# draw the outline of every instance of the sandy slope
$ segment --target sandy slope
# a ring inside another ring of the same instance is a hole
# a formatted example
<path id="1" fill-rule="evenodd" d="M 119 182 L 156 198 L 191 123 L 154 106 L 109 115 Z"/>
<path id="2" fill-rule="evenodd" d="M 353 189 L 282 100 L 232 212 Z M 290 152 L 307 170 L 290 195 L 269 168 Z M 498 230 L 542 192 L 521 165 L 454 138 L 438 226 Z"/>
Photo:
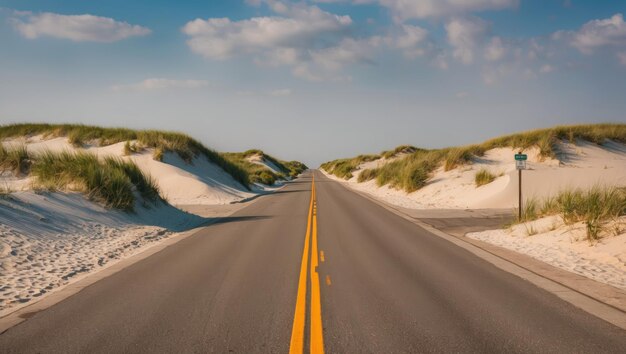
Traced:
<path id="1" fill-rule="evenodd" d="M 75 193 L 48 193 L 18 192 L 0 199 L 0 315 L 11 307 L 26 303 L 63 286 L 89 272 L 100 269 L 138 252 L 153 244 L 178 232 L 196 227 L 207 220 L 164 204 L 147 208 L 137 204 L 135 214 L 106 209 L 85 199 L 83 195 Z"/>
<path id="2" fill-rule="evenodd" d="M 535 221 L 517 225 L 509 229 L 495 230 L 467 234 L 468 237 L 484 241 L 525 254 L 552 265 L 626 290 L 626 217 L 607 223 L 604 237 L 594 242 L 587 242 L 586 237 L 586 225 L 582 222 L 571 225 L 565 225 L 559 216 L 551 216 Z"/>
<path id="3" fill-rule="evenodd" d="M 626 290 L 626 218 L 608 222 L 601 240 L 591 243 L 586 240 L 585 224 L 564 225 L 559 217 L 554 216 L 505 229 L 471 233 L 467 236 L 526 254 L 557 267 L 618 287 Z M 518 183 L 513 156 L 517 152 L 512 149 L 500 148 L 487 151 L 483 157 L 477 158 L 470 164 L 445 172 L 442 167 L 436 171 L 426 188 L 410 194 L 385 186 L 379 187 L 372 181 L 357 184 L 358 175 L 363 169 L 377 167 L 389 162 L 382 159 L 362 164 L 348 182 L 331 175 L 329 177 L 342 182 L 352 188 L 363 191 L 388 203 L 415 209 L 513 208 L 517 206 Z M 626 146 L 611 141 L 602 146 L 580 141 L 576 145 L 564 143 L 558 147 L 557 159 L 541 159 L 536 148 L 525 151 L 529 155 L 528 170 L 523 172 L 524 197 L 541 199 L 556 194 L 560 190 L 571 188 L 587 189 L 597 185 L 626 186 Z M 491 183 L 477 188 L 474 181 L 475 173 L 483 167 L 499 177 Z"/>
<path id="4" fill-rule="evenodd" d="M 262 155 L 258 154 L 255 155 L 247 156 L 246 160 L 252 163 L 263 166 L 269 170 L 276 174 L 280 174 L 283 173 L 280 168 L 270 161 L 265 159 Z"/>
<path id="5" fill-rule="evenodd" d="M 278 188 L 256 185 L 249 191 L 220 168 L 203 157 L 194 158 L 193 164 L 187 164 L 176 154 L 166 153 L 162 162 L 153 160 L 151 149 L 123 157 L 124 142 L 103 147 L 89 145 L 79 149 L 72 147 L 64 137 L 48 139 L 37 137 L 6 140 L 1 143 L 6 146 L 25 144 L 31 154 L 45 151 L 84 151 L 102 156 L 115 156 L 134 161 L 145 173 L 151 175 L 170 204 L 161 203 L 147 208 L 138 202 L 134 214 L 107 209 L 86 199 L 83 195 L 75 193 L 34 193 L 31 177 L 14 177 L 9 173 L 0 174 L 0 188 L 14 191 L 9 196 L 0 197 L 0 315 L 35 301 L 91 272 L 101 269 L 141 251 L 163 239 L 198 226 L 208 219 L 181 211 L 169 204 L 202 207 L 228 204 L 240 201 Z"/>
<path id="6" fill-rule="evenodd" d="M 256 194 L 248 190 L 220 168 L 203 157 L 194 158 L 193 164 L 186 164 L 177 154 L 166 153 L 162 162 L 154 160 L 152 156 L 152 150 L 148 149 L 130 156 L 123 156 L 124 142 L 102 147 L 89 145 L 79 149 L 72 146 L 65 137 L 47 139 L 37 136 L 26 140 L 25 138 L 7 140 L 2 143 L 6 146 L 21 144 L 25 144 L 29 151 L 34 153 L 47 150 L 59 152 L 64 151 L 84 151 L 96 154 L 100 156 L 115 156 L 134 161 L 144 172 L 154 177 L 162 193 L 171 204 L 227 204 L 251 197 Z M 20 190 L 29 189 L 29 178 L 9 178 L 4 181 L 12 190 Z"/>
<path id="7" fill-rule="evenodd" d="M 387 162 L 383 159 L 362 164 L 359 170 L 353 173 L 354 177 L 347 182 L 351 187 L 361 190 L 392 204 L 414 209 L 435 208 L 455 209 L 460 208 L 517 208 L 518 179 L 513 156 L 517 151 L 509 148 L 499 148 L 487 151 L 483 157 L 477 158 L 470 164 L 446 171 L 442 167 L 436 170 L 428 185 L 411 194 L 385 186 L 379 188 L 374 181 L 357 183 L 358 174 L 364 169 L 379 166 Z M 524 198 L 543 198 L 555 194 L 560 190 L 570 188 L 589 188 L 595 185 L 626 185 L 626 145 L 610 142 L 601 147 L 587 142 L 580 142 L 576 145 L 563 143 L 559 146 L 558 159 L 541 159 L 536 148 L 527 150 L 529 169 L 523 172 Z M 476 172 L 484 168 L 499 177 L 491 183 L 477 188 L 474 181 Z"/>

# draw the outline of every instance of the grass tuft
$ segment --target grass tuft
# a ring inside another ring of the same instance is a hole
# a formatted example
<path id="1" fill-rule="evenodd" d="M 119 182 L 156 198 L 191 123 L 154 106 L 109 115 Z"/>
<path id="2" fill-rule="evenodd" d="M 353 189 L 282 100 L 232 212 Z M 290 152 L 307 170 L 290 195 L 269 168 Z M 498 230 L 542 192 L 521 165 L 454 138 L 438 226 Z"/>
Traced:
<path id="1" fill-rule="evenodd" d="M 223 153 L 222 156 L 248 173 L 250 180 L 254 183 L 261 183 L 267 185 L 273 185 L 279 180 L 285 180 L 287 175 L 292 178 L 296 177 L 309 167 L 299 161 L 283 161 L 275 158 L 257 149 L 253 149 L 238 153 Z M 249 161 L 248 158 L 257 155 L 263 160 L 276 166 L 279 172 L 275 173 L 264 166 Z"/>
<path id="2" fill-rule="evenodd" d="M 27 149 L 24 145 L 15 146 L 6 148 L 0 143 L 0 172 L 5 171 L 10 171 L 13 175 L 17 176 L 23 174 L 27 174 L 31 163 L 30 155 Z"/>
<path id="3" fill-rule="evenodd" d="M 371 180 L 377 178 L 379 169 L 375 168 L 373 169 L 366 169 L 361 172 L 358 177 L 358 182 L 360 183 Z"/>
<path id="4" fill-rule="evenodd" d="M 360 155 L 354 158 L 336 160 L 325 163 L 320 166 L 327 172 L 347 180 L 353 177 L 352 172 L 356 170 L 361 163 L 367 162 L 376 160 L 380 158 L 380 155 Z"/>
<path id="5" fill-rule="evenodd" d="M 141 146 L 155 149 L 159 148 L 164 152 L 173 152 L 177 154 L 185 161 L 191 164 L 195 158 L 203 157 L 220 167 L 245 187 L 249 189 L 249 177 L 247 172 L 239 166 L 232 163 L 218 153 L 206 147 L 196 140 L 182 133 L 150 130 L 134 130 L 122 128 L 108 128 L 71 124 L 37 124 L 25 123 L 0 126 L 0 139 L 15 137 L 43 135 L 48 136 L 66 136 L 71 144 L 77 147 L 82 147 L 85 142 L 98 141 L 100 146 L 106 146 L 120 142 L 136 140 Z"/>
<path id="6" fill-rule="evenodd" d="M 164 152 L 162 148 L 160 147 L 155 147 L 153 151 L 153 155 L 152 155 L 154 160 L 162 162 L 164 157 Z"/>
<path id="7" fill-rule="evenodd" d="M 512 148 L 518 150 L 524 150 L 534 147 L 538 148 L 541 156 L 547 158 L 556 158 L 555 144 L 560 141 L 576 142 L 578 140 L 584 140 L 598 144 L 602 144 L 609 140 L 626 143 L 626 124 L 596 124 L 594 125 L 558 126 L 553 128 L 530 131 L 500 137 L 478 144 L 461 147 L 427 150 L 417 148 L 407 156 L 401 159 L 390 162 L 378 168 L 373 172 L 360 178 L 361 182 L 365 181 L 375 173 L 377 182 L 381 186 L 386 184 L 410 192 L 414 191 L 426 185 L 433 171 L 439 167 L 443 167 L 447 171 L 470 162 L 475 157 L 482 156 L 486 151 L 497 148 Z M 377 155 L 363 155 L 353 158 L 341 159 L 327 162 L 321 165 L 324 170 L 341 178 L 347 179 L 351 178 L 353 173 L 364 160 L 360 156 L 373 156 L 381 158 Z M 393 156 L 392 152 L 384 152 L 383 155 Z M 403 146 L 396 148 L 402 150 Z"/>
<path id="8" fill-rule="evenodd" d="M 475 183 L 477 187 L 479 187 L 488 184 L 492 182 L 496 179 L 496 176 L 494 175 L 486 169 L 484 168 L 483 168 L 477 172 L 475 176 Z"/>
<path id="9" fill-rule="evenodd" d="M 517 222 L 531 221 L 543 217 L 550 215 L 561 215 L 565 224 L 571 224 L 583 221 L 586 223 L 588 241 L 593 241 L 599 239 L 600 232 L 603 231 L 603 226 L 607 221 L 614 220 L 621 216 L 626 215 L 626 188 L 610 187 L 599 187 L 597 186 L 588 190 L 575 189 L 562 191 L 554 197 L 548 198 L 539 203 L 536 199 L 532 199 L 526 200 L 522 214 L 522 219 Z"/>
<path id="10" fill-rule="evenodd" d="M 100 161 L 96 155 L 82 152 L 78 153 L 65 152 L 57 153 L 47 151 L 37 155 L 30 171 L 36 180 L 35 184 L 41 189 L 54 190 L 71 190 L 83 192 L 92 200 L 102 203 L 107 207 L 129 211 L 134 209 L 136 191 L 147 201 L 155 203 L 160 200 L 159 191 L 153 179 L 144 175 L 134 163 L 114 158 L 106 158 Z"/>

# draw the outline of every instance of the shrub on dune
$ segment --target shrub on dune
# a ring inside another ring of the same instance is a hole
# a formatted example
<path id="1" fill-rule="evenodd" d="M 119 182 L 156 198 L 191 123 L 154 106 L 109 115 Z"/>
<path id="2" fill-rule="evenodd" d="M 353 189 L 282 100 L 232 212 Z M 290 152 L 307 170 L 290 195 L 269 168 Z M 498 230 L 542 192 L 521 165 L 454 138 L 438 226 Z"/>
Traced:
<path id="1" fill-rule="evenodd" d="M 361 163 L 367 162 L 374 161 L 380 158 L 380 155 L 360 155 L 354 158 L 344 159 L 340 159 L 332 161 L 325 163 L 319 166 L 327 172 L 344 179 L 349 179 L 353 177 L 352 172 L 356 170 Z"/>
<path id="2" fill-rule="evenodd" d="M 475 181 L 476 187 L 479 187 L 490 183 L 495 180 L 496 176 L 490 172 L 486 169 L 483 168 L 476 173 L 475 177 Z"/>
<path id="3" fill-rule="evenodd" d="M 296 177 L 309 167 L 298 161 L 283 161 L 269 155 L 258 149 L 252 149 L 244 152 L 226 153 L 219 154 L 224 158 L 236 165 L 249 174 L 251 182 L 260 183 L 267 185 L 273 185 L 277 180 L 286 179 L 287 175 L 293 178 Z M 252 162 L 249 159 L 256 156 L 265 162 L 275 166 L 278 172 L 271 171 L 265 166 L 261 164 Z"/>
<path id="4" fill-rule="evenodd" d="M 27 173 L 31 162 L 29 153 L 27 149 L 24 145 L 16 146 L 5 148 L 0 143 L 0 171 L 11 171 L 15 176 Z"/>
<path id="5" fill-rule="evenodd" d="M 121 128 L 109 128 L 72 124 L 16 124 L 0 126 L 0 139 L 4 138 L 41 135 L 46 136 L 65 136 L 74 147 L 81 147 L 86 143 L 95 142 L 102 147 L 121 142 L 136 140 L 141 146 L 160 150 L 162 152 L 173 152 L 177 154 L 185 161 L 191 164 L 195 158 L 204 156 L 209 161 L 217 165 L 245 187 L 249 189 L 249 177 L 246 171 L 239 166 L 229 161 L 216 152 L 206 147 L 196 140 L 182 133 L 150 130 L 136 130 Z M 128 153 L 132 153 L 130 143 Z"/>
<path id="6" fill-rule="evenodd" d="M 412 153 L 400 159 L 384 164 L 376 169 L 376 179 L 379 186 L 387 185 L 410 192 L 420 189 L 427 184 L 433 172 L 440 167 L 447 171 L 471 162 L 473 158 L 483 156 L 486 151 L 497 148 L 508 148 L 523 150 L 535 147 L 539 149 L 540 157 L 553 158 L 557 157 L 555 149 L 556 144 L 561 141 L 567 141 L 574 143 L 581 140 L 602 144 L 609 140 L 626 143 L 626 124 L 596 124 L 594 125 L 560 126 L 552 128 L 529 131 L 500 137 L 477 144 L 459 147 L 428 150 L 416 148 Z M 364 160 L 358 156 L 354 158 L 340 159 L 324 163 L 320 167 L 327 172 L 346 179 L 352 178 L 352 174 Z M 371 179 L 372 175 L 368 173 L 359 178 L 359 183 Z M 393 152 L 383 152 L 384 156 L 394 156 Z M 488 176 L 481 176 L 485 182 L 489 180 Z M 404 146 L 396 148 L 402 150 Z"/>
<path id="7" fill-rule="evenodd" d="M 378 174 L 378 169 L 374 168 L 375 169 L 366 169 L 362 171 L 359 175 L 357 180 L 360 183 L 371 180 L 376 178 Z"/>
<path id="8" fill-rule="evenodd" d="M 577 222 L 584 221 L 586 225 L 587 237 L 590 241 L 598 239 L 600 233 L 603 229 L 603 225 L 608 221 L 617 219 L 618 217 L 626 215 L 626 188 L 596 186 L 588 190 L 577 189 L 560 191 L 556 196 L 546 199 L 541 202 L 534 199 L 530 199 L 526 201 L 520 222 L 524 222 L 533 220 L 550 215 L 561 215 L 565 224 L 572 224 Z"/>
<path id="9" fill-rule="evenodd" d="M 50 190 L 71 190 L 83 192 L 91 199 L 101 203 L 108 207 L 129 211 L 133 210 L 135 202 L 135 190 L 147 201 L 155 202 L 160 199 L 158 189 L 154 181 L 149 177 L 145 176 L 134 163 L 113 158 L 106 158 L 100 161 L 97 156 L 87 153 L 75 153 L 67 152 L 55 153 L 47 151 L 38 155 L 33 163 L 31 173 L 35 177 L 36 185 L 42 188 Z"/>

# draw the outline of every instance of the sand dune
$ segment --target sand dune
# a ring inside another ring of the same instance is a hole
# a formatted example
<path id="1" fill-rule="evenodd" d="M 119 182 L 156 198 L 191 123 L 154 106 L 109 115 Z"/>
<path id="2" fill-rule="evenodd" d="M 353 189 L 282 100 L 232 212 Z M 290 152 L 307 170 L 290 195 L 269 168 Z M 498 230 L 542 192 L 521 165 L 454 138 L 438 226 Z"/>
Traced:
<path id="1" fill-rule="evenodd" d="M 252 163 L 262 166 L 266 168 L 272 172 L 277 174 L 281 174 L 286 172 L 282 170 L 272 162 L 267 159 L 265 159 L 261 154 L 258 154 L 247 157 L 246 160 Z"/>
<path id="2" fill-rule="evenodd" d="M 600 240 L 588 241 L 584 222 L 566 226 L 559 216 L 552 216 L 508 228 L 467 234 L 472 238 L 487 242 L 525 254 L 555 266 L 626 290 L 626 217 L 606 221 Z M 443 166 L 436 170 L 426 186 L 415 192 L 409 193 L 386 186 L 378 187 L 374 180 L 357 184 L 358 175 L 365 169 L 379 167 L 391 161 L 383 158 L 361 164 L 350 179 L 346 181 L 333 175 L 328 176 L 358 190 L 391 204 L 414 209 L 457 209 L 510 208 L 512 212 L 518 203 L 518 177 L 513 156 L 517 151 L 509 148 L 498 148 L 487 151 L 483 156 L 474 158 L 471 163 L 445 172 Z M 555 195 L 560 191 L 574 188 L 589 189 L 598 186 L 626 186 L 626 145 L 608 141 L 603 146 L 579 140 L 576 144 L 560 143 L 556 146 L 556 159 L 541 158 L 538 147 L 525 151 L 528 155 L 528 170 L 523 171 L 523 193 L 525 199 L 534 198 L 539 200 Z M 484 168 L 499 177 L 490 183 L 477 188 L 475 181 L 476 172 Z"/>
<path id="3" fill-rule="evenodd" d="M 33 137 L 4 140 L 2 144 L 6 147 L 25 145 L 30 153 L 36 154 L 46 151 L 58 152 L 67 151 L 74 152 L 83 151 L 102 157 L 114 156 L 133 161 L 143 172 L 154 179 L 167 203 L 145 204 L 138 200 L 132 213 L 109 209 L 89 200 L 82 194 L 70 192 L 34 192 L 32 176 L 13 176 L 11 172 L 1 173 L 0 187 L 13 192 L 0 198 L 0 316 L 40 299 L 89 273 L 102 269 L 140 252 L 162 240 L 205 223 L 208 219 L 182 211 L 171 205 L 184 205 L 187 210 L 197 208 L 207 215 L 206 208 L 213 208 L 209 214 L 219 217 L 234 211 L 229 205 L 278 188 L 254 184 L 248 190 L 224 170 L 201 155 L 188 164 L 175 153 L 165 153 L 161 162 L 154 159 L 152 149 L 145 149 L 124 157 L 124 142 L 101 147 L 87 144 L 80 148 L 73 147 L 66 137 L 45 138 L 41 135 Z M 277 167 L 264 160 L 259 160 L 271 170 Z M 228 208 L 219 210 L 220 205 Z"/>
<path id="4" fill-rule="evenodd" d="M 176 153 L 165 153 L 163 161 L 153 160 L 151 148 L 128 156 L 123 155 L 125 142 L 118 143 L 102 147 L 87 145 L 83 148 L 77 148 L 71 145 L 66 137 L 59 137 L 51 139 L 44 139 L 41 135 L 27 139 L 23 138 L 6 140 L 2 143 L 7 146 L 24 144 L 30 152 L 36 153 L 48 150 L 53 152 L 68 151 L 84 151 L 101 156 L 114 156 L 134 161 L 143 172 L 152 176 L 156 181 L 163 195 L 172 204 L 228 204 L 252 197 L 256 193 L 245 188 L 219 167 L 212 163 L 202 156 L 194 158 L 193 163 L 189 164 L 182 160 Z M 12 178 L 5 180 L 8 187 L 14 190 L 28 190 L 30 179 L 26 177 L 21 179 L 17 178 Z"/>
<path id="5" fill-rule="evenodd" d="M 409 193 L 386 186 L 379 187 L 374 180 L 362 183 L 357 183 L 359 173 L 368 168 L 377 167 L 390 161 L 382 159 L 361 164 L 348 182 L 331 175 L 330 177 L 345 182 L 353 188 L 363 191 L 392 204 L 415 209 L 433 208 L 446 209 L 487 208 L 516 208 L 518 203 L 518 178 L 513 155 L 518 151 L 510 148 L 498 148 L 487 151 L 482 157 L 475 157 L 471 163 L 446 171 L 442 166 L 436 170 L 426 186 L 415 192 Z M 580 141 L 576 144 L 560 143 L 557 148 L 557 159 L 542 159 L 537 148 L 532 148 L 525 151 L 528 156 L 528 170 L 523 171 L 523 198 L 543 198 L 557 194 L 561 190 L 572 188 L 590 188 L 596 185 L 626 185 L 626 145 L 610 142 L 602 146 L 586 142 Z M 498 177 L 492 182 L 477 188 L 474 180 L 477 172 L 484 168 Z"/>

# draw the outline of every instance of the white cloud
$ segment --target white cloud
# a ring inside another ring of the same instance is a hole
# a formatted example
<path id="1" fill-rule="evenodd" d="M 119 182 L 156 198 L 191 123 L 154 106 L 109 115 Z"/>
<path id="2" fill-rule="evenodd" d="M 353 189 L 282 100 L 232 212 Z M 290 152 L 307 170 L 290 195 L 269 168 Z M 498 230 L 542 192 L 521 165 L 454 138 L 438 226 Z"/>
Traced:
<path id="1" fill-rule="evenodd" d="M 416 58 L 424 55 L 428 49 L 429 44 L 428 41 L 428 31 L 420 27 L 412 25 L 404 25 L 400 25 L 401 33 L 394 38 L 392 38 L 393 46 L 398 49 L 402 50 L 405 56 L 409 58 Z"/>
<path id="2" fill-rule="evenodd" d="M 357 63 L 373 63 L 374 49 L 380 45 L 381 40 L 378 36 L 365 39 L 359 40 L 348 38 L 343 39 L 338 45 L 318 50 L 312 50 L 310 53 L 314 63 L 328 70 L 337 70 L 346 65 Z"/>
<path id="3" fill-rule="evenodd" d="M 390 9 L 395 19 L 399 21 L 404 21 L 409 19 L 442 18 L 489 10 L 500 10 L 510 8 L 515 8 L 519 5 L 519 0 L 314 0 L 317 2 L 329 3 L 336 2 L 351 2 L 355 4 L 372 3 L 377 3 Z"/>
<path id="4" fill-rule="evenodd" d="M 610 18 L 593 20 L 586 23 L 577 31 L 562 31 L 554 33 L 553 38 L 557 40 L 564 38 L 568 39 L 571 45 L 578 49 L 581 53 L 590 54 L 596 49 L 602 47 L 622 47 L 626 46 L 626 23 L 623 18 L 623 14 L 615 14 Z"/>
<path id="5" fill-rule="evenodd" d="M 111 87 L 112 90 L 117 91 L 147 91 L 171 89 L 195 89 L 208 86 L 208 82 L 204 80 L 177 80 L 161 78 L 151 78 L 132 84 L 116 85 Z"/>
<path id="6" fill-rule="evenodd" d="M 320 49 L 311 49 L 307 51 L 308 56 L 307 60 L 300 63 L 293 71 L 295 76 L 312 81 L 348 81 L 352 79 L 349 79 L 337 73 L 345 67 L 357 64 L 374 64 L 377 51 L 383 40 L 379 37 L 373 37 L 362 39 L 355 39 L 347 37 L 343 39 L 336 45 Z"/>
<path id="7" fill-rule="evenodd" d="M 112 42 L 117 41 L 134 36 L 144 36 L 152 32 L 148 28 L 123 22 L 117 21 L 111 18 L 95 16 L 87 14 L 81 15 L 64 15 L 52 13 L 45 13 L 35 14 L 26 12 L 15 12 L 11 21 L 15 29 L 23 36 L 30 39 L 34 39 L 45 36 L 50 37 L 66 39 L 79 42 L 87 41 L 100 42 Z"/>
<path id="8" fill-rule="evenodd" d="M 326 36 L 335 36 L 346 30 L 352 23 L 350 16 L 340 16 L 325 12 L 315 6 L 295 5 L 291 7 L 279 2 L 272 2 L 272 10 L 288 16 L 257 17 L 239 21 L 232 21 L 227 18 L 210 18 L 206 20 L 199 19 L 189 22 L 181 30 L 190 37 L 187 43 L 193 51 L 210 59 L 226 59 L 236 55 L 245 54 L 268 54 L 265 52 L 280 49 L 292 50 L 309 48 Z"/>
<path id="9" fill-rule="evenodd" d="M 472 64 L 474 57 L 474 52 L 479 44 L 484 40 L 489 29 L 488 23 L 478 17 L 470 17 L 468 18 L 453 18 L 445 24 L 445 27 L 449 44 L 453 47 L 453 57 L 461 62 L 465 64 Z"/>
<path id="10" fill-rule="evenodd" d="M 506 51 L 501 38 L 499 37 L 493 37 L 490 42 L 486 46 L 484 55 L 486 60 L 491 61 L 497 61 L 502 59 L 505 55 Z"/>
<path id="11" fill-rule="evenodd" d="M 469 93 L 465 91 L 460 91 L 462 92 L 457 92 L 455 96 L 459 99 L 463 99 L 469 97 L 470 95 Z"/>
<path id="12" fill-rule="evenodd" d="M 198 19 L 188 22 L 181 30 L 190 37 L 187 43 L 192 51 L 212 60 L 224 60 L 238 56 L 249 56 L 256 65 L 267 66 L 288 66 L 296 77 L 311 81 L 344 81 L 351 80 L 338 72 L 348 66 L 356 64 L 373 64 L 378 49 L 387 43 L 387 38 L 378 36 L 358 38 L 351 32 L 352 20 L 349 16 L 341 16 L 324 11 L 315 6 L 309 6 L 303 3 L 296 4 L 273 0 L 247 2 L 255 6 L 265 4 L 277 15 L 266 17 L 255 17 L 238 21 L 222 18 Z M 408 52 L 417 50 L 416 46 L 424 34 L 420 33 L 417 26 L 406 26 L 401 39 L 393 42 L 394 48 L 399 48 Z"/>

